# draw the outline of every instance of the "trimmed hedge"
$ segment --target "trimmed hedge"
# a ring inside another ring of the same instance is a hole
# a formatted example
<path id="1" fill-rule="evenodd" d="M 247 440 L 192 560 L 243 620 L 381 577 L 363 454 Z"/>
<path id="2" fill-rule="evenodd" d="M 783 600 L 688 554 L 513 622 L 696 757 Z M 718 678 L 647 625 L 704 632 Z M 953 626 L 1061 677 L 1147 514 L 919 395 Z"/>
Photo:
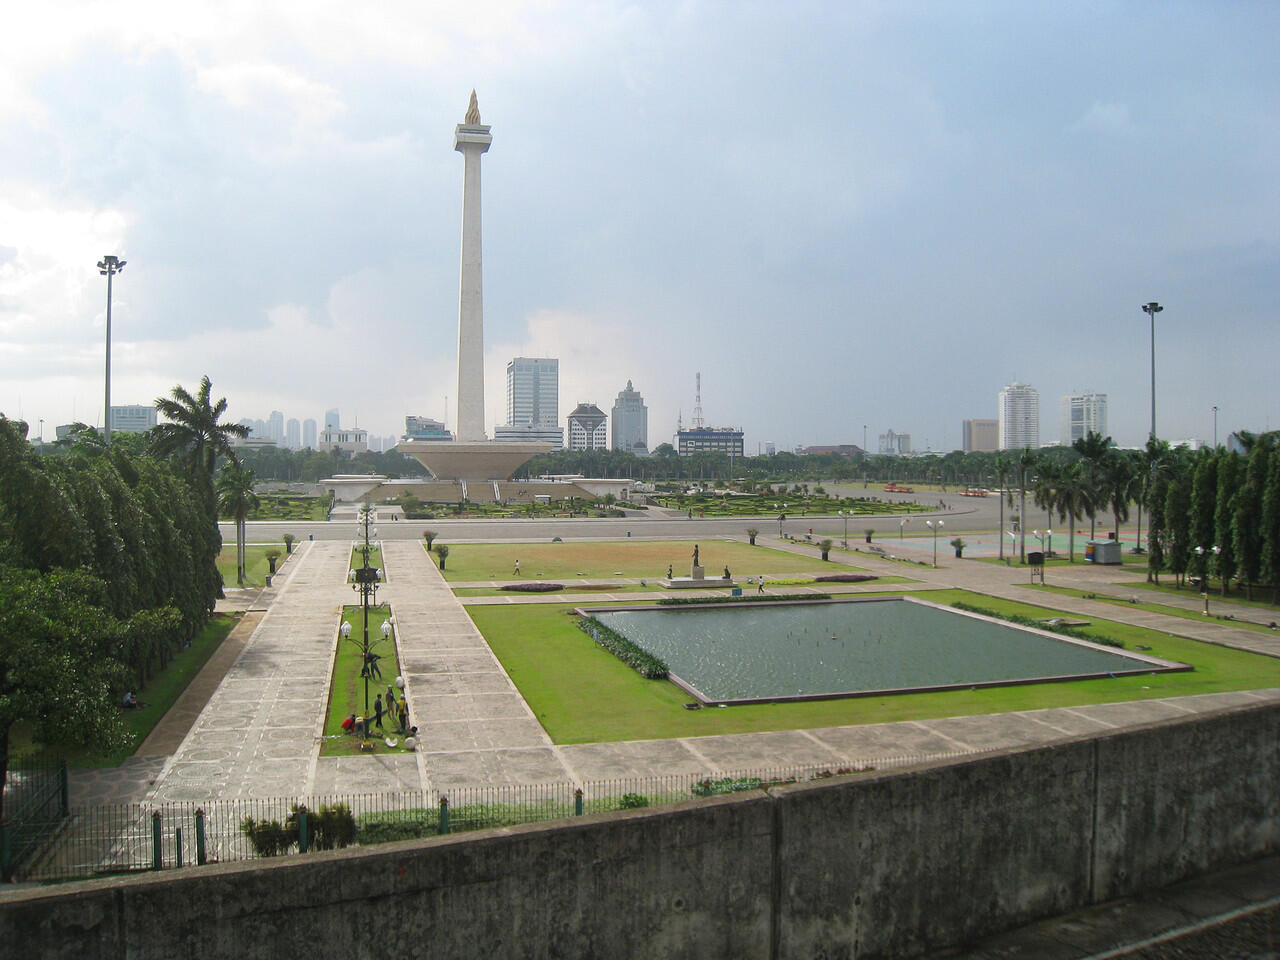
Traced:
<path id="1" fill-rule="evenodd" d="M 1003 614 L 993 610 L 966 603 L 961 600 L 951 604 L 954 608 L 990 617 L 1023 626 L 1054 632 L 1075 638 L 1111 647 L 1124 649 L 1125 645 L 1122 641 L 1112 637 L 1090 633 L 1080 628 L 1059 624 L 1053 624 L 1015 614 Z"/>
<path id="2" fill-rule="evenodd" d="M 584 616 L 578 619 L 578 627 L 598 644 L 611 653 L 625 664 L 631 667 L 647 679 L 666 679 L 669 671 L 665 662 L 649 653 L 622 635 L 590 616 Z"/>
<path id="3" fill-rule="evenodd" d="M 862 574 L 839 574 L 819 576 L 814 578 L 814 582 L 860 583 L 878 579 L 878 575 Z"/>
<path id="4" fill-rule="evenodd" d="M 559 583 L 541 582 L 533 581 L 529 582 L 511 583 L 502 585 L 499 589 L 505 591 L 538 593 L 559 591 L 564 589 L 564 585 Z"/>
<path id="5" fill-rule="evenodd" d="M 824 593 L 812 594 L 774 595 L 758 595 L 699 597 L 665 597 L 658 600 L 658 604 L 665 605 L 697 605 L 750 602 L 768 602 L 806 600 L 832 600 L 832 595 Z"/>

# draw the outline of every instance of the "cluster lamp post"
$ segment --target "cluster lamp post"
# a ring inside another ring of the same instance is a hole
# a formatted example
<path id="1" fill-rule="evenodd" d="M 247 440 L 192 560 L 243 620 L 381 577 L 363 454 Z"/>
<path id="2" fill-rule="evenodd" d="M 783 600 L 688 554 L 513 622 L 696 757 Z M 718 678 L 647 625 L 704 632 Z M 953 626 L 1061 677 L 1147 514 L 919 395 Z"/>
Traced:
<path id="1" fill-rule="evenodd" d="M 370 537 L 377 537 L 377 529 L 370 527 L 376 518 L 371 507 L 366 505 L 358 515 L 357 526 L 363 535 L 363 542 L 358 548 L 362 554 L 362 567 L 352 569 L 349 574 L 352 584 L 352 589 L 360 593 L 363 622 L 362 638 L 358 641 L 361 650 L 362 660 L 361 675 L 364 681 L 364 709 L 367 718 L 369 710 L 369 684 L 371 677 L 371 652 L 376 639 L 371 643 L 369 635 L 369 609 L 371 601 L 375 604 L 377 587 L 382 579 L 382 569 L 370 566 L 370 555 L 372 550 L 380 545 Z M 388 640 L 391 635 L 391 623 L 389 619 L 382 623 L 381 640 Z M 345 621 L 341 628 L 342 639 L 350 641 L 351 624 Z"/>
<path id="2" fill-rule="evenodd" d="M 1156 435 L 1155 373 L 1154 322 L 1156 313 L 1162 312 L 1163 308 L 1159 303 L 1153 301 L 1142 305 L 1141 309 L 1150 317 L 1151 338 L 1151 421 L 1150 436 L 1153 440 Z"/>
<path id="3" fill-rule="evenodd" d="M 937 568 L 937 536 L 939 529 L 944 526 L 944 521 L 940 520 L 935 521 L 926 519 L 925 523 L 932 529 L 933 537 L 933 566 Z"/>
<path id="4" fill-rule="evenodd" d="M 1207 549 L 1202 546 L 1195 546 L 1194 551 L 1197 558 L 1201 581 L 1201 593 L 1204 603 L 1203 613 L 1207 616 L 1210 614 L 1209 605 L 1208 571 L 1207 562 L 1208 555 L 1218 556 L 1221 552 L 1221 548 L 1216 544 Z"/>

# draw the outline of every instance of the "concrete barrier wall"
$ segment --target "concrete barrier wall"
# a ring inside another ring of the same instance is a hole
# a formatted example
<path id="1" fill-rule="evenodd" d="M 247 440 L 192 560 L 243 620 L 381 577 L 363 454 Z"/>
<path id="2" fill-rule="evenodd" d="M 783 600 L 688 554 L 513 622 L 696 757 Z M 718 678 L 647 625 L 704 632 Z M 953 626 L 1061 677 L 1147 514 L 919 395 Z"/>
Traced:
<path id="1" fill-rule="evenodd" d="M 658 809 L 253 863 L 210 866 L 139 877 L 0 894 L 0 951 L 28 957 L 290 957 L 612 957 L 903 957 L 916 955 L 1276 850 L 1280 839 L 1280 705 L 1265 705 L 970 760 L 779 788 Z"/>

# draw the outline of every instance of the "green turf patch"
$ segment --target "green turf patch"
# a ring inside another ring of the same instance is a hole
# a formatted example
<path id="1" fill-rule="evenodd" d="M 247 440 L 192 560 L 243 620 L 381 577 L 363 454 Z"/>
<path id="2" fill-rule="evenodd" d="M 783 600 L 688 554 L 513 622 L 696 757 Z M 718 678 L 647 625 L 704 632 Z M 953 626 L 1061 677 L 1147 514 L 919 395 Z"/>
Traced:
<path id="1" fill-rule="evenodd" d="M 238 623 L 242 614 L 214 614 L 190 645 L 176 653 L 165 668 L 154 676 L 146 687 L 133 692 L 143 706 L 136 710 L 121 710 L 128 737 L 127 743 L 118 750 L 104 754 L 90 747 L 67 749 L 46 748 L 32 742 L 29 724 L 18 724 L 11 733 L 10 748 L 12 756 L 47 758 L 63 756 L 71 767 L 115 767 L 132 755 Z"/>
<path id="2" fill-rule="evenodd" d="M 383 569 L 383 560 L 380 546 L 371 546 L 369 553 L 369 567 L 376 569 Z M 364 563 L 364 552 L 362 547 L 354 547 L 349 558 L 349 569 L 360 569 Z M 384 581 L 386 575 L 384 569 Z"/>
<path id="3" fill-rule="evenodd" d="M 1280 610 L 1280 605 L 1271 602 L 1272 590 L 1270 586 L 1255 587 L 1253 600 L 1248 600 L 1239 585 L 1224 598 L 1221 594 L 1221 581 L 1209 580 L 1210 601 L 1218 600 L 1251 607 L 1260 611 L 1274 613 Z M 1142 590 L 1166 593 L 1173 596 L 1198 597 L 1201 593 L 1186 583 L 1179 589 L 1172 581 L 1172 575 L 1164 574 L 1167 580 L 1158 585 L 1143 581 L 1115 584 L 1116 588 Z"/>
<path id="4" fill-rule="evenodd" d="M 694 541 L 646 541 L 628 539 L 611 541 L 490 544 L 452 544 L 443 577 L 452 582 L 495 580 L 506 582 L 515 578 L 514 563 L 520 560 L 520 577 L 566 581 L 578 578 L 600 578 L 618 577 L 664 579 L 669 567 L 675 577 L 689 576 Z M 824 563 L 817 554 L 808 557 L 736 541 L 712 539 L 697 541 L 701 563 L 710 576 L 719 576 L 726 565 L 739 581 L 749 576 L 826 572 L 851 572 L 860 569 L 841 563 Z"/>
<path id="5" fill-rule="evenodd" d="M 1205 616 L 1202 611 L 1186 609 L 1169 605 L 1142 601 L 1136 602 L 1128 598 L 1064 587 L 1019 584 L 1033 590 L 1042 590 L 1062 595 L 1120 605 L 1129 608 L 1138 609 L 1203 623 L 1207 622 L 1271 633 L 1272 629 L 1266 624 L 1211 613 L 1209 617 Z M 1182 596 L 1198 599 L 1198 595 L 1191 594 L 1184 590 Z M 1212 612 L 1214 598 L 1210 596 L 1210 607 Z"/>
<path id="6" fill-rule="evenodd" d="M 562 743 L 656 739 L 909 720 L 1222 692 L 1280 685 L 1280 661 L 1113 621 L 1098 621 L 1080 632 L 1119 639 L 1130 649 L 1142 649 L 1156 657 L 1188 663 L 1195 671 L 1031 685 L 824 701 L 742 705 L 722 709 L 684 710 L 688 695 L 667 680 L 645 680 L 577 630 L 565 604 L 468 606 L 467 611 L 553 740 Z M 913 594 L 942 603 L 964 600 L 1004 615 L 1019 615 L 1038 620 L 1069 614 L 1028 603 L 1017 603 L 966 591 L 946 590 Z"/>
<path id="7" fill-rule="evenodd" d="M 247 543 L 246 548 L 246 573 L 245 588 L 260 588 L 265 586 L 265 579 L 269 572 L 268 554 L 274 551 L 279 551 L 277 562 L 278 567 L 283 563 L 285 555 L 283 542 L 268 542 L 266 543 Z M 234 537 L 231 543 L 224 543 L 217 559 L 217 567 L 223 579 L 224 588 L 229 589 L 237 588 L 236 565 L 237 561 Z"/>
<path id="8" fill-rule="evenodd" d="M 391 613 L 386 605 L 369 607 L 368 633 L 372 651 L 381 657 L 378 663 L 382 678 L 371 677 L 367 685 L 368 714 L 366 714 L 366 681 L 361 675 L 363 652 L 363 615 L 361 606 L 352 605 L 343 607 L 342 620 L 352 625 L 350 640 L 343 640 L 337 632 L 334 638 L 337 648 L 331 682 L 329 703 L 324 726 L 324 740 L 321 750 L 321 756 L 355 755 L 361 753 L 359 741 L 341 729 L 342 721 L 352 713 L 373 718 L 375 697 L 386 692 L 400 672 L 394 632 L 390 640 L 381 640 L 381 627 Z M 395 732 L 397 725 L 394 719 L 384 716 L 382 732 L 375 725 L 371 741 L 374 754 L 407 752 L 404 746 L 404 736 Z M 391 748 L 384 742 L 387 735 L 398 742 Z M 395 690 L 396 699 L 400 699 L 401 691 Z M 410 724 L 416 722 L 411 715 Z"/>

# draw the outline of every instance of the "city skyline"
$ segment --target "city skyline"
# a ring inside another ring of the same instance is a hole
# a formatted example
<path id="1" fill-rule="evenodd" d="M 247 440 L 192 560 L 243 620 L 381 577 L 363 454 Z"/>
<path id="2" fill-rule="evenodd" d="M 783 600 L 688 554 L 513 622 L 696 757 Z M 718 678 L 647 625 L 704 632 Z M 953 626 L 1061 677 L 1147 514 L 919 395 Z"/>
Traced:
<path id="1" fill-rule="evenodd" d="M 997 18 L 969 8 L 924 10 L 816 3 L 798 9 L 599 5 L 587 19 L 558 4 L 430 13 L 392 4 L 380 20 L 319 9 L 304 27 L 250 8 L 206 19 L 196 7 L 137 11 L 128 5 L 64 16 L 56 4 L 17 9 L 0 44 L 0 128 L 9 147 L 0 165 L 0 413 L 32 423 L 101 422 L 105 286 L 94 265 L 107 252 L 130 261 L 114 285 L 112 387 L 116 399 L 145 402 L 209 374 L 232 419 L 337 404 L 373 434 L 397 434 L 406 412 L 456 421 L 457 165 L 448 137 L 473 86 L 497 138 L 485 161 L 485 366 L 492 372 L 514 356 L 559 356 L 564 397 L 608 400 L 628 377 L 644 384 L 653 437 L 669 436 L 691 407 L 687 383 L 701 370 L 708 421 L 741 425 L 748 447 L 854 443 L 894 428 L 910 434 L 917 449 L 959 449 L 961 418 L 994 418 L 993 390 L 1018 378 L 1056 399 L 1087 383 L 1109 396 L 1109 430 L 1119 444 L 1141 445 L 1150 419 L 1148 300 L 1164 305 L 1156 323 L 1158 426 L 1164 438 L 1211 437 L 1216 406 L 1220 433 L 1276 426 L 1280 411 L 1269 363 L 1277 344 L 1276 98 L 1280 75 L 1265 38 L 1280 28 L 1280 11 L 1269 7 L 1008 8 Z M 501 378 L 488 378 L 487 430 L 504 407 Z M 796 177 L 795 131 L 816 139 Z M 591 137 L 579 148 L 564 141 L 586 116 Z M 108 77 L 112 97 L 91 96 Z"/>

